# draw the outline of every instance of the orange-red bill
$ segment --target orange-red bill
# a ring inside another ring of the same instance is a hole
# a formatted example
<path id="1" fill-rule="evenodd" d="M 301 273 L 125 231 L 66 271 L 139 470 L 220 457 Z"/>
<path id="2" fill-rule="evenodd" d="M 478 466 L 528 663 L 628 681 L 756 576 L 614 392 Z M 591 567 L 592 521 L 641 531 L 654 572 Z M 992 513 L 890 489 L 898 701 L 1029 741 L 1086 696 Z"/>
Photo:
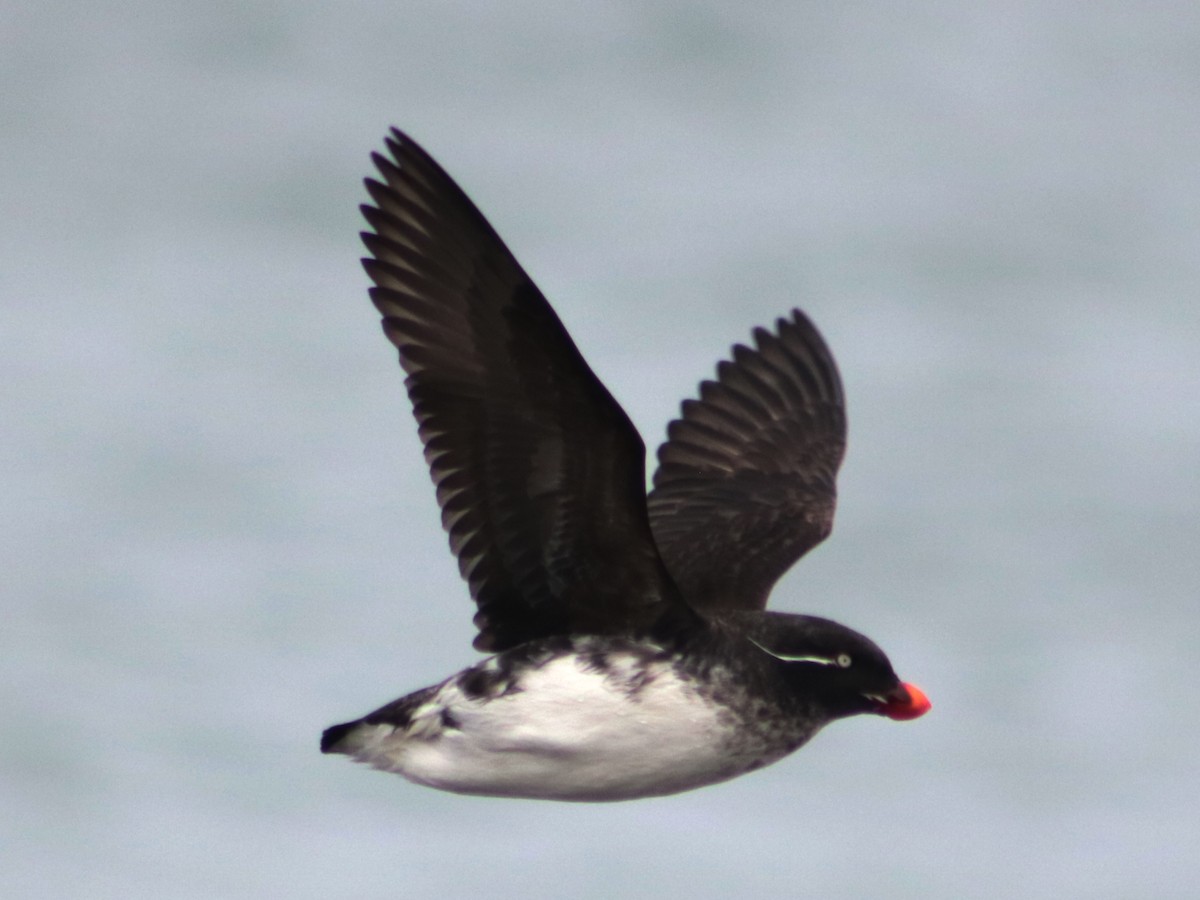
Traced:
<path id="1" fill-rule="evenodd" d="M 924 692 L 916 686 L 910 683 L 902 683 L 899 690 L 884 704 L 880 711 L 884 715 L 894 720 L 910 720 L 920 717 L 930 710 L 932 704 Z"/>

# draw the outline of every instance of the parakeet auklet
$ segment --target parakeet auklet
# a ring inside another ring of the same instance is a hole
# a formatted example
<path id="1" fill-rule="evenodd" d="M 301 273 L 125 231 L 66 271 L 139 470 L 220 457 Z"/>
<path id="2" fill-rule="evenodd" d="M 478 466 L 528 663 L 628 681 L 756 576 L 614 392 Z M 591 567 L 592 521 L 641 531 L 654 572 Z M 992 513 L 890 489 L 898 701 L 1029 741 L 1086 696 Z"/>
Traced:
<path id="1" fill-rule="evenodd" d="M 374 206 L 364 206 L 371 296 L 400 359 L 453 551 L 477 605 L 475 648 L 494 654 L 439 683 L 324 732 L 321 747 L 422 784 L 458 793 L 580 801 L 612 801 L 674 793 L 725 780 L 783 758 L 835 719 L 864 712 L 911 720 L 931 708 L 922 691 L 899 680 L 883 651 L 861 634 L 825 618 L 764 611 L 773 583 L 832 529 L 836 477 L 846 443 L 843 392 L 834 360 L 814 325 L 797 309 L 768 331 L 756 328 L 753 347 L 738 345 L 670 425 L 650 494 L 645 492 L 644 444 L 626 414 L 592 372 L 547 301 L 464 191 L 411 138 L 395 129 L 386 142 L 392 157 L 373 156 L 383 181 L 366 180 Z"/>

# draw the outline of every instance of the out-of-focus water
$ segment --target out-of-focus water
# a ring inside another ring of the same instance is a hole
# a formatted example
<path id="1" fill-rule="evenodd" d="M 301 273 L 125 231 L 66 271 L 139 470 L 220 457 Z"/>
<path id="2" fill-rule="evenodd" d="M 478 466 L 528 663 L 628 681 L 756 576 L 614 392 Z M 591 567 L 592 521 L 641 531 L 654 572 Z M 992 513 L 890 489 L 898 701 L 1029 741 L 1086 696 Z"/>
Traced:
<path id="1" fill-rule="evenodd" d="M 1200 878 L 1200 611 L 1200 9 L 1193 4 L 545 4 L 44 2 L 0 13 L 0 227 L 1 441 L 0 892 L 7 897 L 938 897 L 1160 898 L 1193 896 Z M 471 662 L 471 608 L 444 540 L 391 347 L 380 336 L 357 261 L 361 179 L 389 124 L 407 127 L 463 182 L 555 304 L 586 355 L 654 445 L 677 404 L 749 328 L 800 304 L 819 322 L 840 359 L 849 395 L 852 433 L 836 534 L 779 586 L 775 607 L 830 615 L 871 634 L 934 700 L 933 714 L 910 725 L 865 718 L 835 725 L 794 758 L 749 777 L 675 798 L 593 807 L 445 796 L 317 754 L 320 731 Z"/>

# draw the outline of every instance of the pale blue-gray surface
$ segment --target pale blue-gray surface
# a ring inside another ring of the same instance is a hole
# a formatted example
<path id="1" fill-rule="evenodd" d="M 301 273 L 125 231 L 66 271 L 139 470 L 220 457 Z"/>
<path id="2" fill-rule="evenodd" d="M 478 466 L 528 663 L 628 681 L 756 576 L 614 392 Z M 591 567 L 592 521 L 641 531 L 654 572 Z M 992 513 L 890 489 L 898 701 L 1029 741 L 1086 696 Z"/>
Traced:
<path id="1" fill-rule="evenodd" d="M 1200 701 L 1200 8 L 1193 4 L 298 3 L 69 3 L 8 4 L 0 13 L 0 306 L 3 626 L 0 630 L 0 892 L 6 897 L 994 897 L 1153 898 L 1191 896 L 1200 878 Z M 835 536 L 780 585 L 777 607 L 825 613 L 870 633 L 934 700 L 933 714 L 910 725 L 865 718 L 833 726 L 793 759 L 733 783 L 670 799 L 597 807 L 462 798 L 433 792 L 317 754 L 319 731 L 470 662 L 470 605 L 445 544 L 392 351 L 379 333 L 357 262 L 360 182 L 388 124 L 409 128 L 467 187 L 550 296 L 589 359 L 654 445 L 677 405 L 733 341 L 797 303 L 813 314 L 839 356 L 851 402 L 851 442 Z"/>

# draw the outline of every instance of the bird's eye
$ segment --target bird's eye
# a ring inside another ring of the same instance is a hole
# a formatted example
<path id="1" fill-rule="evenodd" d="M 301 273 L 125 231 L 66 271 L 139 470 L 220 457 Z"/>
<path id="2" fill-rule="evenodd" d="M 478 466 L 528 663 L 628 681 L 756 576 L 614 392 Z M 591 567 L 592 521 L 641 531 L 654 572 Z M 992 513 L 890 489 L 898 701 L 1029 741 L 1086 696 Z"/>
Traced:
<path id="1" fill-rule="evenodd" d="M 842 668 L 848 668 L 852 664 L 852 660 L 849 654 L 844 653 L 837 655 L 836 661 L 838 666 Z"/>

